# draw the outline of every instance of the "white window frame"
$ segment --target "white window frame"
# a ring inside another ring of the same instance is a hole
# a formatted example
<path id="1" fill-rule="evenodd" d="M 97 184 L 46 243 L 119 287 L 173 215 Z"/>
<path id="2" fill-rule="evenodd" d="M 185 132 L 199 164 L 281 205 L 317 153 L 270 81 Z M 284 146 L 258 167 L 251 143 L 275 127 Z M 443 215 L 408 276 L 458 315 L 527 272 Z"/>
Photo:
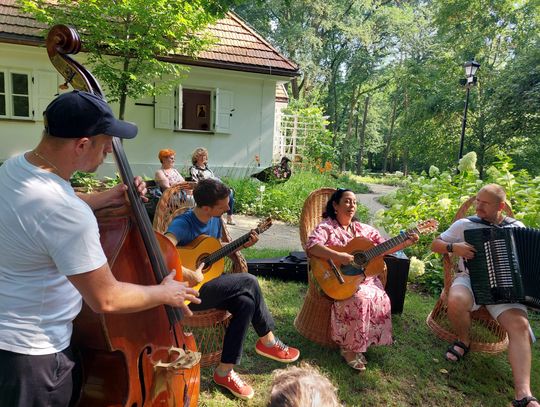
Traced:
<path id="1" fill-rule="evenodd" d="M 5 89 L 2 95 L 5 99 L 6 105 L 6 115 L 0 115 L 0 118 L 8 119 L 27 120 L 33 120 L 33 95 L 32 72 L 31 70 L 14 69 L 2 67 L 0 70 L 4 75 L 4 83 Z M 14 94 L 12 90 L 12 74 L 26 75 L 27 79 L 27 84 L 28 94 L 26 95 L 20 94 Z M 28 99 L 28 116 L 18 116 L 13 113 L 13 96 L 26 96 Z"/>
<path id="2" fill-rule="evenodd" d="M 7 67 L 0 67 L 0 72 L 4 73 L 5 83 L 5 91 L 2 95 L 6 98 L 6 115 L 0 115 L 0 119 L 24 120 L 43 121 L 43 112 L 48 105 L 58 93 L 58 85 L 63 82 L 56 71 L 22 69 Z M 13 111 L 13 96 L 18 96 L 13 94 L 12 89 L 12 74 L 21 74 L 27 76 L 28 86 L 28 116 L 16 116 Z"/>
<path id="3" fill-rule="evenodd" d="M 231 127 L 234 109 L 234 94 L 232 91 L 219 88 L 213 88 L 193 87 L 187 86 L 183 87 L 179 85 L 175 88 L 174 93 L 164 95 L 156 96 L 154 106 L 154 127 L 160 129 L 166 129 L 174 131 L 186 132 L 213 133 L 231 133 Z M 210 128 L 207 130 L 185 129 L 182 122 L 183 94 L 184 89 L 189 90 L 210 92 Z"/>

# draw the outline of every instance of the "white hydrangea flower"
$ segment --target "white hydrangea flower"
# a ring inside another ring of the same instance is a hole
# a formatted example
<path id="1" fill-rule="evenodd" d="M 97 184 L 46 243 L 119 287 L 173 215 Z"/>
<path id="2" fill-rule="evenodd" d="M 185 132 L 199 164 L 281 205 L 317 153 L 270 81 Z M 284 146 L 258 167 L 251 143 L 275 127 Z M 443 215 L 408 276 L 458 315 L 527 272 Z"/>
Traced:
<path id="1" fill-rule="evenodd" d="M 399 171 L 395 171 L 395 175 L 399 177 L 401 177 L 405 174 L 403 172 Z"/>
<path id="2" fill-rule="evenodd" d="M 452 201 L 448 198 L 442 198 L 437 202 L 440 207 L 444 210 L 448 210 L 450 207 L 452 203 Z"/>
<path id="3" fill-rule="evenodd" d="M 413 279 L 424 274 L 425 272 L 425 263 L 414 256 L 413 255 L 410 259 L 409 275 L 409 279 Z"/>
<path id="4" fill-rule="evenodd" d="M 494 178 L 494 179 L 499 177 L 500 173 L 500 171 L 495 167 L 494 166 L 490 166 L 486 171 L 486 173 L 490 178 Z"/>
<path id="5" fill-rule="evenodd" d="M 477 157 L 476 152 L 473 151 L 468 153 L 461 158 L 459 162 L 458 168 L 460 172 L 473 172 L 476 168 Z"/>
<path id="6" fill-rule="evenodd" d="M 429 169 L 429 173 L 430 177 L 434 177 L 440 174 L 440 172 L 439 168 L 433 165 L 431 165 Z"/>

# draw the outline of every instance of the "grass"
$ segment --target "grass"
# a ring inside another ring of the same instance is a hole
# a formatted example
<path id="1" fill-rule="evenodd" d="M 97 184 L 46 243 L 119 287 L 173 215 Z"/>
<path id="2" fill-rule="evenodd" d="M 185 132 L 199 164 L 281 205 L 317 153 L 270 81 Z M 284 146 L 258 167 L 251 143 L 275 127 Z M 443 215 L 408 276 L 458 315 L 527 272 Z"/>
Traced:
<path id="1" fill-rule="evenodd" d="M 433 307 L 436 298 L 408 290 L 406 296 L 403 315 L 393 315 L 394 345 L 370 348 L 367 353 L 368 367 L 366 372 L 358 374 L 344 364 L 337 351 L 320 347 L 300 336 L 293 326 L 294 319 L 302 305 L 307 286 L 303 283 L 287 282 L 271 279 L 259 278 L 264 296 L 276 322 L 276 332 L 284 342 L 298 347 L 301 351 L 301 360 L 317 365 L 338 388 L 338 396 L 346 406 L 432 406 L 465 407 L 507 407 L 513 398 L 512 377 L 506 354 L 492 355 L 469 353 L 463 362 L 456 364 L 444 361 L 443 354 L 447 344 L 434 336 L 425 323 L 426 317 Z M 284 366 L 280 363 L 265 359 L 255 353 L 254 348 L 256 336 L 251 328 L 245 343 L 243 360 L 237 370 L 255 389 L 255 397 L 247 403 L 221 391 L 211 380 L 212 369 L 203 369 L 201 373 L 201 389 L 199 405 L 211 407 L 246 406 L 264 406 L 270 391 L 273 370 Z M 536 396 L 540 395 L 540 350 L 536 343 L 533 347 L 532 389 Z M 244 252 L 249 257 L 254 258 L 286 256 L 287 250 L 261 250 L 250 248 Z M 540 314 L 535 313 L 530 316 L 533 331 L 540 336 Z"/>

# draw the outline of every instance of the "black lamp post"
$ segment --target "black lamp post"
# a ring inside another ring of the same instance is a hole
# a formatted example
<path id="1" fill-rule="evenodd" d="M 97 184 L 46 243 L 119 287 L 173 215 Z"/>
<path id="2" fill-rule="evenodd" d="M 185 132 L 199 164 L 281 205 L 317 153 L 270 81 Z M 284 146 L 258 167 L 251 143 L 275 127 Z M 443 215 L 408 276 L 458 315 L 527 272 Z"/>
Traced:
<path id="1" fill-rule="evenodd" d="M 466 88 L 466 97 L 463 116 L 461 134 L 459 153 L 458 161 L 462 158 L 463 154 L 464 140 L 465 132 L 467 117 L 468 104 L 469 100 L 470 88 L 476 84 L 477 80 L 475 75 L 480 66 L 480 64 L 473 59 L 472 61 L 467 61 L 464 65 L 466 79 L 461 83 L 464 84 Z"/>

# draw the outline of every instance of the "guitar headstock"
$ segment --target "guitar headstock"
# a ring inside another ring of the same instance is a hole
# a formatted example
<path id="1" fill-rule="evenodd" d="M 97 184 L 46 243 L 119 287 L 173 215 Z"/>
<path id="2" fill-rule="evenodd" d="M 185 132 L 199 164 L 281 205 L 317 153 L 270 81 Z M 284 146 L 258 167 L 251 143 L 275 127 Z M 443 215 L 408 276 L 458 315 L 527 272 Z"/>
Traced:
<path id="1" fill-rule="evenodd" d="M 263 220 L 258 224 L 256 229 L 255 230 L 257 233 L 258 234 L 262 233 L 267 230 L 272 226 L 272 221 L 271 217 L 267 217 L 267 218 Z"/>
<path id="2" fill-rule="evenodd" d="M 418 225 L 409 232 L 413 233 L 422 234 L 427 234 L 436 231 L 438 227 L 438 221 L 434 219 L 429 219 L 416 224 Z"/>

